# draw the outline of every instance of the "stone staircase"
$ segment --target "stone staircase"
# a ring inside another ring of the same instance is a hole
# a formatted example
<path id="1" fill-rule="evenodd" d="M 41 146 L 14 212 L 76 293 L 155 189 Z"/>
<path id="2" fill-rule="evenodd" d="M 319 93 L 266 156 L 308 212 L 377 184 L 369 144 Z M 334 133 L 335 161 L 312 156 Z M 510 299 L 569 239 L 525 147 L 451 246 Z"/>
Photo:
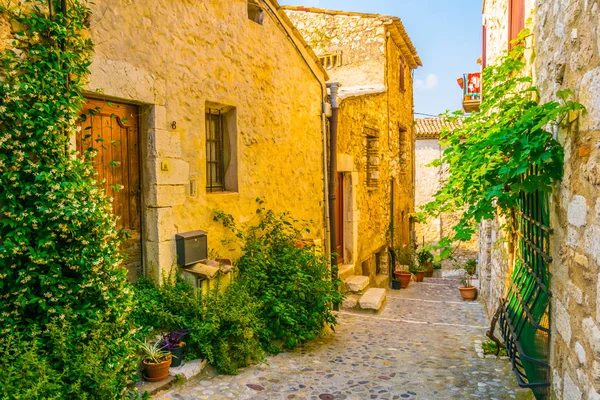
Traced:
<path id="1" fill-rule="evenodd" d="M 354 275 L 354 265 L 342 265 L 339 270 L 338 274 L 343 282 L 343 289 L 346 294 L 346 298 L 342 304 L 342 308 L 347 309 L 372 311 L 377 312 L 381 310 L 385 303 L 387 292 L 387 287 L 389 280 L 387 277 L 376 276 L 373 283 L 368 276 Z"/>

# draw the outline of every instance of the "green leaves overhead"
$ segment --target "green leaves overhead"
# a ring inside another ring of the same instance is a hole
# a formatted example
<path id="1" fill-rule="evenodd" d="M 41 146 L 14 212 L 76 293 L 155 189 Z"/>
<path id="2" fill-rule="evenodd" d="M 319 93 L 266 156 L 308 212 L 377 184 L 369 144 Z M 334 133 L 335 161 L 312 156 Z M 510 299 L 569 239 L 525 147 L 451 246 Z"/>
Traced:
<path id="1" fill-rule="evenodd" d="M 497 212 L 506 213 L 518 204 L 519 192 L 550 191 L 554 182 L 562 178 L 564 153 L 561 145 L 553 136 L 553 127 L 561 124 L 569 113 L 585 109 L 581 104 L 567 100 L 571 94 L 567 89 L 556 93 L 561 102 L 540 103 L 537 88 L 532 85 L 532 78 L 526 75 L 525 48 L 522 40 L 530 33 L 525 29 L 521 34 L 519 44 L 501 57 L 498 64 L 487 67 L 483 73 L 483 99 L 479 111 L 467 116 L 460 127 L 452 131 L 446 130 L 441 134 L 442 158 L 430 165 L 447 168 L 447 175 L 442 187 L 435 195 L 435 199 L 424 206 L 423 213 L 434 216 L 448 212 L 458 212 L 461 216 L 451 235 L 440 242 L 443 257 L 451 255 L 450 245 L 457 241 L 468 241 L 475 234 L 480 221 L 493 218 Z M 463 117 L 459 111 L 447 116 L 450 121 Z"/>

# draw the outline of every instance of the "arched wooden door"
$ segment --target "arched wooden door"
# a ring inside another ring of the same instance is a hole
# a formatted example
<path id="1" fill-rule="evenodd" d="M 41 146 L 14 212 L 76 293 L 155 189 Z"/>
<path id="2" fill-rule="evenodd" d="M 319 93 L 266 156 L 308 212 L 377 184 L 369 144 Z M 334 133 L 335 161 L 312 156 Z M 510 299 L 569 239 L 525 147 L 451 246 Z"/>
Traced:
<path id="1" fill-rule="evenodd" d="M 124 265 L 128 270 L 129 279 L 133 280 L 141 274 L 142 267 L 141 230 L 141 195 L 139 133 L 139 108 L 133 105 L 110 102 L 100 100 L 88 99 L 82 110 L 80 124 L 82 129 L 77 132 L 76 141 L 77 149 L 80 153 L 90 148 L 95 148 L 98 152 L 93 162 L 94 168 L 98 173 L 98 181 L 106 180 L 103 186 L 108 196 L 113 198 L 113 213 L 118 216 L 117 227 L 128 233 L 129 237 L 123 245 L 122 249 L 125 255 Z M 116 190 L 119 185 L 122 189 Z"/>

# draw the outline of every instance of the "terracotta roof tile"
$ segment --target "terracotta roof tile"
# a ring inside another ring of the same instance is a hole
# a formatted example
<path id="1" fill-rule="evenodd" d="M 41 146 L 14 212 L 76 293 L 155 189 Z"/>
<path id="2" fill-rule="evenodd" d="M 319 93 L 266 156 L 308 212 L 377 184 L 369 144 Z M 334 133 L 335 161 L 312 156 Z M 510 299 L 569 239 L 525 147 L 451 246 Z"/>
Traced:
<path id="1" fill-rule="evenodd" d="M 458 127 L 462 126 L 462 118 L 452 122 L 448 121 L 446 117 L 439 117 L 435 118 L 421 118 L 415 119 L 415 135 L 417 139 L 430 138 L 438 138 L 441 132 L 443 127 L 447 127 L 450 129 L 454 129 Z"/>

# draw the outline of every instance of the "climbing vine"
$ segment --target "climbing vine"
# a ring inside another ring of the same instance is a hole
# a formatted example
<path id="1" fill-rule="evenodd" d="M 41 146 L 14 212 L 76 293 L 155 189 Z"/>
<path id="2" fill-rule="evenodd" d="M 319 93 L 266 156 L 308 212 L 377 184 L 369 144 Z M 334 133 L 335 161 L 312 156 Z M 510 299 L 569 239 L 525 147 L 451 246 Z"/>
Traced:
<path id="1" fill-rule="evenodd" d="M 440 144 L 444 149 L 441 159 L 435 161 L 432 166 L 447 168 L 447 177 L 431 202 L 423 207 L 424 214 L 437 216 L 443 213 L 459 213 L 460 218 L 451 235 L 440 240 L 441 258 L 450 256 L 453 243 L 470 240 L 477 230 L 478 223 L 486 219 L 492 219 L 497 213 L 508 215 L 517 206 L 520 192 L 530 193 L 538 190 L 549 193 L 554 182 L 562 178 L 564 153 L 561 144 L 553 137 L 552 128 L 562 123 L 571 112 L 584 109 L 581 104 L 568 100 L 571 91 L 564 90 L 557 93 L 558 101 L 541 103 L 531 77 L 526 74 L 526 47 L 524 43 L 530 31 L 524 30 L 520 34 L 515 47 L 500 58 L 497 64 L 487 67 L 483 72 L 483 98 L 479 111 L 466 116 L 461 126 L 451 131 L 446 129 L 441 133 Z M 450 121 L 458 119 L 462 113 L 458 112 L 447 116 Z"/>
<path id="2" fill-rule="evenodd" d="M 48 368 L 42 375 L 47 379 L 57 379 L 39 390 L 57 390 L 52 393 L 38 392 L 27 398 L 83 398 L 85 393 L 95 393 L 94 398 L 113 398 L 122 391 L 135 368 L 127 319 L 132 303 L 132 294 L 126 280 L 126 272 L 120 265 L 119 247 L 121 239 L 111 212 L 111 202 L 98 182 L 89 158 L 95 154 L 91 151 L 82 159 L 71 149 L 70 140 L 76 133 L 76 121 L 84 99 L 81 94 L 91 60 L 92 44 L 85 26 L 90 10 L 77 0 L 28 0 L 4 3 L 0 8 L 0 23 L 11 26 L 9 44 L 0 55 L 0 190 L 0 349 L 0 377 L 8 391 L 5 398 L 17 397 L 31 382 L 20 381 L 26 375 L 10 372 L 20 361 L 18 349 L 36 351 L 31 359 Z"/>

